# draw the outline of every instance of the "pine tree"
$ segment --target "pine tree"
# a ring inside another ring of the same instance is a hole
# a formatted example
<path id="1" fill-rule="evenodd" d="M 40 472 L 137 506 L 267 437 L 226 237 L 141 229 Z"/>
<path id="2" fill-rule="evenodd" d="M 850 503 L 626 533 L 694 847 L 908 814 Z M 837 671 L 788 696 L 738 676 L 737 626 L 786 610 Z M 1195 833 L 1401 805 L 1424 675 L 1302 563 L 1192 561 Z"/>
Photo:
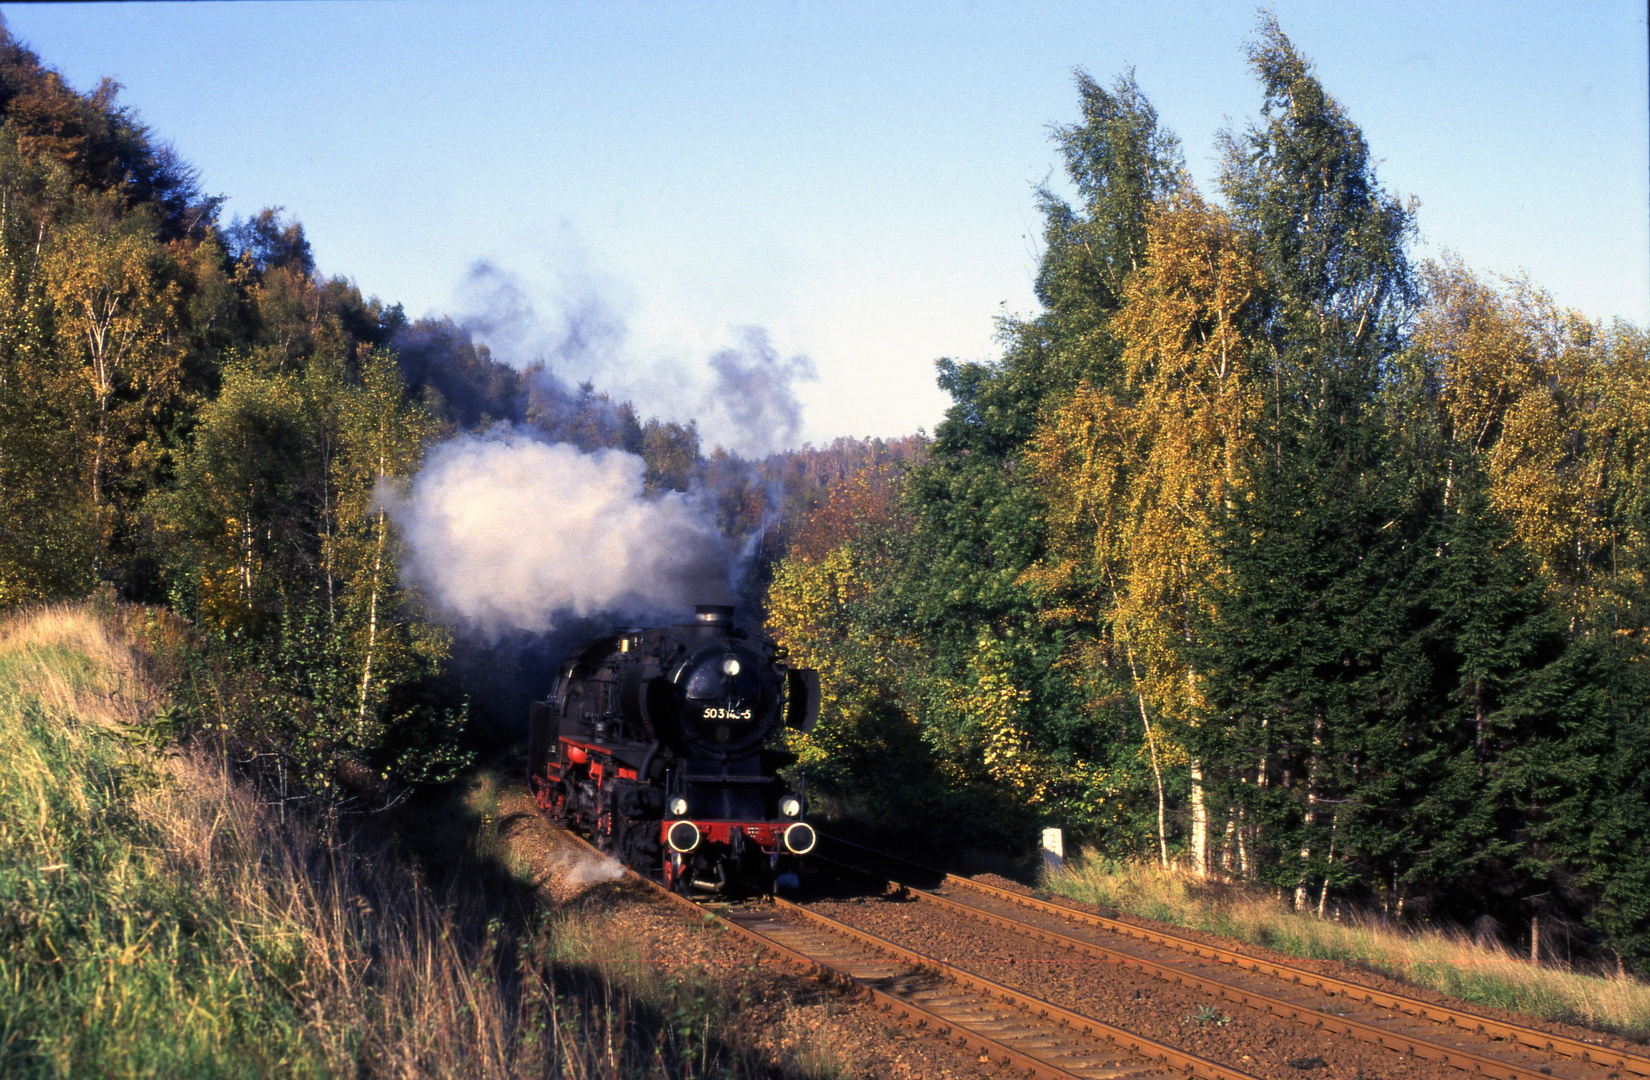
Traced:
<path id="1" fill-rule="evenodd" d="M 1266 280 L 1267 397 L 1255 441 L 1252 498 L 1228 508 L 1221 524 L 1221 556 L 1231 574 L 1217 585 L 1205 644 L 1211 709 L 1205 750 L 1224 759 L 1226 796 L 1253 822 L 1244 858 L 1307 904 L 1310 884 L 1329 880 L 1346 845 L 1347 814 L 1338 809 L 1371 754 L 1392 754 L 1411 671 L 1410 603 L 1425 525 L 1424 490 L 1389 438 L 1381 398 L 1403 344 L 1400 330 L 1415 295 L 1404 247 L 1412 229 L 1409 211 L 1378 187 L 1362 135 L 1268 14 L 1248 52 L 1265 94 L 1261 120 L 1240 135 L 1228 133 L 1222 185 L 1236 222 L 1249 236 Z"/>

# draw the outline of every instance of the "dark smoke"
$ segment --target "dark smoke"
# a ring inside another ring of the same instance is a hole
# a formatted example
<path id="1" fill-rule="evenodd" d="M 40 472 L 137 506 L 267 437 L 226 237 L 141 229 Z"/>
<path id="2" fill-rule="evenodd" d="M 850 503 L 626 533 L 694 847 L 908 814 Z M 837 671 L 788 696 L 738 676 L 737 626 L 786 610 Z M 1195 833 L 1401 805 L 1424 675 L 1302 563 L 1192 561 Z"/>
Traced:
<path id="1" fill-rule="evenodd" d="M 710 358 L 709 365 L 717 377 L 714 386 L 704 400 L 704 408 L 713 415 L 721 414 L 730 433 L 725 443 L 729 449 L 747 456 L 762 456 L 796 443 L 802 427 L 802 407 L 794 393 L 794 383 L 817 378 L 816 368 L 808 356 L 798 355 L 782 360 L 763 329 L 754 326 L 742 329 L 742 347 L 721 350 Z"/>
<path id="2" fill-rule="evenodd" d="M 466 312 L 460 323 L 497 356 L 523 374 L 532 403 L 527 408 L 550 422 L 536 425 L 556 438 L 568 415 L 581 412 L 580 423 L 590 424 L 591 396 L 597 386 L 619 400 L 633 399 L 647 409 L 685 423 L 691 418 L 680 413 L 696 408 L 707 441 L 746 456 L 761 456 L 797 443 L 802 429 L 802 407 L 795 393 L 796 383 L 817 378 L 813 362 L 806 355 L 781 356 L 762 327 L 747 327 L 738 331 L 738 343 L 714 353 L 698 371 L 679 359 L 639 358 L 628 349 L 628 326 L 619 304 L 610 298 L 617 288 L 588 273 L 562 274 L 554 298 L 537 304 L 528 281 L 484 259 L 474 263 L 459 293 Z M 606 421 L 615 429 L 624 421 L 618 401 L 612 401 Z"/>
<path id="3" fill-rule="evenodd" d="M 552 300 L 510 271 L 479 260 L 460 289 L 461 319 L 415 323 L 398 338 L 409 383 L 459 434 L 434 448 L 404 497 L 385 497 L 407 545 L 406 573 L 434 611 L 460 631 L 450 670 L 471 703 L 512 729 L 526 716 L 526 702 L 546 692 L 555 663 L 567 649 L 618 624 L 660 625 L 686 621 L 694 603 L 735 602 L 754 615 L 759 584 L 749 572 L 781 501 L 746 455 L 762 455 L 797 441 L 803 418 L 793 385 L 816 374 L 806 356 L 782 357 L 761 328 L 741 330 L 736 344 L 708 358 L 708 370 L 689 371 L 680 361 L 631 356 L 622 308 L 592 274 L 562 274 Z M 697 407 L 707 422 L 706 438 L 732 450 L 700 457 L 700 432 L 686 414 Z M 667 416 L 643 422 L 627 397 Z"/>
<path id="4" fill-rule="evenodd" d="M 565 274 L 550 311 L 537 310 L 521 277 L 486 260 L 474 262 L 459 292 L 467 313 L 462 325 L 487 342 L 495 353 L 522 370 L 539 364 L 585 381 L 618 366 L 627 334 L 626 320 L 588 276 Z"/>

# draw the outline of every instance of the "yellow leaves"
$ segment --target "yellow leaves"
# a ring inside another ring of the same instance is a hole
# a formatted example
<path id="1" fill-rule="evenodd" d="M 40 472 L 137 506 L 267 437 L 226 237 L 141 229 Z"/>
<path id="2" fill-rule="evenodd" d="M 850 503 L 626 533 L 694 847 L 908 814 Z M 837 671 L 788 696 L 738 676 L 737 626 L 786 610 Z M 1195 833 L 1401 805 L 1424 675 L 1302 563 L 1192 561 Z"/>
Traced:
<path id="1" fill-rule="evenodd" d="M 1470 275 L 1458 261 L 1450 257 L 1442 264 L 1429 266 L 1424 274 L 1429 300 L 1417 324 L 1417 341 L 1440 360 L 1443 378 L 1440 395 L 1451 417 L 1456 440 L 1476 451 L 1487 447 L 1507 411 L 1523 392 L 1536 385 L 1538 374 L 1533 344 L 1493 290 Z"/>
<path id="2" fill-rule="evenodd" d="M 43 256 L 42 269 L 47 294 L 58 312 L 58 334 L 66 351 L 79 354 L 86 361 L 85 374 L 94 397 L 103 402 L 129 380 L 152 379 L 159 373 L 133 370 L 164 355 L 164 333 L 178 299 L 177 282 L 157 282 L 155 269 L 163 254 L 154 241 L 135 228 L 120 226 L 96 214 L 63 228 Z"/>
<path id="3" fill-rule="evenodd" d="M 849 654 L 862 659 L 869 652 L 877 675 L 894 681 L 888 656 L 901 651 L 913 655 L 913 642 L 863 642 L 853 620 L 852 605 L 868 595 L 872 585 L 851 548 L 843 544 L 816 561 L 792 556 L 777 565 L 767 596 L 768 632 L 789 651 L 789 664 L 818 671 L 821 685 L 820 725 L 815 737 L 793 736 L 790 747 L 801 755 L 803 765 L 823 763 L 829 755 L 827 734 L 836 730 L 853 707 L 861 688 L 846 669 Z"/>
<path id="4" fill-rule="evenodd" d="M 977 757 L 993 780 L 1019 792 L 1030 804 L 1042 801 L 1057 778 L 1048 758 L 1030 746 L 1021 726 L 1021 712 L 1031 693 L 1013 684 L 1009 660 L 1002 643 L 989 635 L 983 635 L 970 659 L 967 681 L 948 687 L 944 696 L 946 708 L 962 721 L 955 728 L 975 745 L 949 747 L 946 757 L 959 763 Z"/>
<path id="5" fill-rule="evenodd" d="M 1124 359 L 1130 383 L 1141 388 L 1156 387 L 1171 393 L 1214 389 L 1211 385 L 1242 378 L 1247 372 L 1246 324 L 1255 316 L 1251 309 L 1262 284 L 1261 271 L 1231 221 L 1189 192 L 1175 196 L 1167 208 L 1155 210 L 1149 229 L 1147 266 L 1128 280 L 1125 305 L 1114 330 L 1125 344 Z"/>
<path id="6" fill-rule="evenodd" d="M 1125 385 L 1108 391 L 1085 384 L 1046 415 L 1027 457 L 1031 478 L 1049 509 L 1050 553 L 1020 579 L 1041 596 L 1047 609 L 1063 615 L 1086 607 L 1095 626 L 1109 623 L 1127 643 L 1145 696 L 1168 714 L 1188 720 L 1198 706 L 1196 686 L 1183 660 L 1204 588 L 1219 571 L 1212 544 L 1216 518 L 1223 506 L 1243 496 L 1244 465 L 1262 403 L 1251 357 L 1255 303 L 1263 283 L 1257 262 L 1225 215 L 1188 193 L 1153 214 L 1149 229 L 1147 265 L 1129 279 L 1114 331 L 1123 346 Z"/>
<path id="7" fill-rule="evenodd" d="M 825 651 L 816 647 L 821 643 L 841 636 L 846 631 L 840 620 L 848 607 L 868 593 L 869 584 L 851 550 L 844 546 L 831 551 L 822 560 L 812 561 L 789 558 L 779 564 L 768 595 L 769 627 L 775 638 L 791 650 L 792 659 L 800 665 L 817 667 L 829 661 Z"/>
<path id="8" fill-rule="evenodd" d="M 1513 281 L 1503 292 L 1471 275 L 1456 259 L 1427 270 L 1428 303 L 1419 320 L 1417 337 L 1437 369 L 1456 453 L 1472 455 L 1489 476 L 1491 503 L 1508 518 L 1520 543 L 1539 559 L 1560 593 L 1578 613 L 1597 602 L 1600 590 L 1628 586 L 1639 560 L 1617 558 L 1617 549 L 1642 551 L 1646 538 L 1637 536 L 1613 509 L 1630 501 L 1649 479 L 1634 472 L 1650 434 L 1650 378 L 1643 336 L 1620 326 L 1610 332 L 1563 308 L 1524 281 Z"/>
<path id="9" fill-rule="evenodd" d="M 234 565 L 216 568 L 204 567 L 198 573 L 198 618 L 202 625 L 225 632 L 249 627 L 253 619 L 253 611 L 241 568 Z"/>

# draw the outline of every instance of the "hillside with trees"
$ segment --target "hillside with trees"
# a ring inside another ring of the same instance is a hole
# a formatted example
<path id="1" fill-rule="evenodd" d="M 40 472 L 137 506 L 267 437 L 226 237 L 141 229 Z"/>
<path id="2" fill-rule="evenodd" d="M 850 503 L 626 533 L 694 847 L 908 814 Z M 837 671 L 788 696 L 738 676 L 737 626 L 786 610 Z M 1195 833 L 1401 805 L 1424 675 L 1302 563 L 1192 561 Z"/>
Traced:
<path id="1" fill-rule="evenodd" d="M 1217 190 L 1197 191 L 1179 147 L 1133 79 L 1077 77 L 1078 119 L 1054 130 L 1067 184 L 1043 189 L 1037 314 L 1001 323 L 1002 355 L 992 363 L 938 362 L 951 407 L 932 436 L 838 441 L 753 461 L 703 443 L 693 420 L 649 418 L 594 385 L 567 386 L 550 367 L 502 364 L 462 322 L 407 313 L 318 268 L 301 225 L 277 207 L 227 222 L 195 172 L 107 83 L 79 93 L 9 34 L 0 33 L 0 608 L 101 593 L 165 608 L 197 637 L 212 679 L 180 678 L 165 728 L 176 739 L 211 736 L 270 797 L 334 820 L 455 777 L 472 761 L 476 710 L 455 673 L 455 633 L 403 579 L 401 542 L 385 503 L 443 438 L 498 431 L 641 457 L 647 494 L 694 491 L 753 556 L 747 589 L 793 657 L 822 671 L 826 706 L 814 735 L 795 738 L 803 767 L 863 821 L 941 825 L 961 844 L 1007 850 L 1052 823 L 1102 852 L 1270 888 L 1302 911 L 1357 905 L 1403 920 L 1454 922 L 1518 943 L 1538 920 L 1571 927 L 1575 951 L 1643 972 L 1650 966 L 1650 362 L 1645 331 L 1564 310 L 1535 284 L 1412 259 L 1418 210 L 1381 185 L 1362 131 L 1270 17 L 1249 44 L 1259 110 L 1220 137 Z"/>
<path id="2" fill-rule="evenodd" d="M 952 404 L 923 461 L 891 478 L 876 467 L 833 484 L 775 571 L 770 624 L 798 655 L 827 673 L 826 717 L 801 752 L 864 810 L 892 823 L 913 812 L 1001 806 L 1010 812 L 960 816 L 958 831 L 1057 823 L 1110 856 L 1134 855 L 1205 878 L 1261 884 L 1302 910 L 1376 909 L 1392 919 L 1453 922 L 1530 949 L 1531 925 L 1568 926 L 1570 941 L 1539 943 L 1643 970 L 1650 961 L 1650 685 L 1646 676 L 1650 364 L 1643 330 L 1565 311 L 1531 282 L 1478 275 L 1455 258 L 1415 264 L 1416 209 L 1380 185 L 1365 137 L 1272 18 L 1265 17 L 1247 52 L 1260 89 L 1257 118 L 1221 135 L 1217 200 L 1195 189 L 1173 137 L 1129 75 L 1106 87 L 1079 71 L 1080 121 L 1054 130 L 1072 199 L 1044 190 L 1038 315 L 1003 323 L 1004 353 L 995 363 L 938 363 Z"/>

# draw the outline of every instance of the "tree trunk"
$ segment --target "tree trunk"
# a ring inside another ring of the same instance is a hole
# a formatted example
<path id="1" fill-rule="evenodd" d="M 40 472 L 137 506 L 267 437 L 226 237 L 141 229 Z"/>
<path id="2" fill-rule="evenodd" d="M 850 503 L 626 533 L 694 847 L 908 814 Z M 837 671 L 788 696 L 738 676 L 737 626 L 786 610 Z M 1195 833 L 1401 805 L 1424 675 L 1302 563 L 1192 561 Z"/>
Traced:
<path id="1" fill-rule="evenodd" d="M 378 515 L 378 535 L 369 604 L 369 635 L 364 663 L 358 715 L 358 727 L 364 727 L 372 674 L 377 624 L 377 604 L 385 540 L 385 511 L 381 508 Z"/>
<path id="2" fill-rule="evenodd" d="M 1169 864 L 1166 840 L 1166 805 L 1163 779 L 1153 730 L 1143 695 L 1139 689 L 1136 675 L 1136 695 L 1148 745 L 1150 760 L 1155 779 L 1157 799 L 1157 833 L 1159 845 L 1160 867 L 1167 868 Z M 1134 672 L 1134 663 L 1131 652 L 1129 659 L 1132 675 Z"/>
<path id="3" fill-rule="evenodd" d="M 1261 720 L 1262 741 L 1263 747 L 1257 766 L 1256 779 L 1257 792 L 1263 794 L 1268 786 L 1267 767 L 1267 757 L 1264 747 L 1264 743 L 1270 718 L 1263 716 Z M 1262 829 L 1262 823 L 1258 822 L 1253 825 L 1248 839 L 1253 842 L 1252 846 L 1258 850 Z M 1253 868 L 1245 849 L 1243 863 L 1243 872 L 1246 880 L 1252 878 Z M 1240 830 L 1247 815 L 1240 810 Z"/>
<path id="4" fill-rule="evenodd" d="M 1203 784 L 1203 774 L 1200 760 L 1193 758 L 1189 763 L 1191 785 L 1192 833 L 1191 837 L 1193 872 L 1199 878 L 1207 877 L 1209 862 L 1208 852 L 1209 820 Z"/>
<path id="5" fill-rule="evenodd" d="M 1332 819 L 1331 836 L 1325 864 L 1332 865 L 1334 859 L 1336 835 L 1338 827 L 1338 811 Z M 1324 917 L 1325 909 L 1330 885 L 1328 873 L 1324 878 L 1316 915 L 1321 921 Z"/>
<path id="6" fill-rule="evenodd" d="M 1160 867 L 1167 868 L 1169 864 L 1166 839 L 1166 801 L 1161 768 L 1154 731 L 1150 719 L 1131 645 L 1124 630 L 1123 642 L 1126 659 L 1128 663 L 1147 742 L 1157 792 L 1157 830 L 1159 847 Z M 1112 591 L 1114 614 L 1120 611 L 1117 587 L 1108 569 L 1107 575 Z M 1123 620 L 1119 617 L 1113 621 L 1114 628 L 1122 625 Z"/>
<path id="7" fill-rule="evenodd" d="M 332 532 L 331 467 L 330 441 L 323 441 L 321 471 L 323 504 L 322 511 L 324 571 L 327 595 L 329 631 L 336 631 L 334 552 L 334 542 Z"/>
<path id="8" fill-rule="evenodd" d="M 1320 770 L 1319 752 L 1322 744 L 1323 720 L 1320 712 L 1314 718 L 1312 748 L 1307 767 L 1307 791 L 1306 808 L 1303 818 L 1305 840 L 1300 850 L 1301 872 L 1294 899 L 1294 910 L 1305 910 L 1308 904 L 1307 881 L 1307 868 L 1311 855 L 1310 835 L 1316 819 L 1318 775 Z"/>

